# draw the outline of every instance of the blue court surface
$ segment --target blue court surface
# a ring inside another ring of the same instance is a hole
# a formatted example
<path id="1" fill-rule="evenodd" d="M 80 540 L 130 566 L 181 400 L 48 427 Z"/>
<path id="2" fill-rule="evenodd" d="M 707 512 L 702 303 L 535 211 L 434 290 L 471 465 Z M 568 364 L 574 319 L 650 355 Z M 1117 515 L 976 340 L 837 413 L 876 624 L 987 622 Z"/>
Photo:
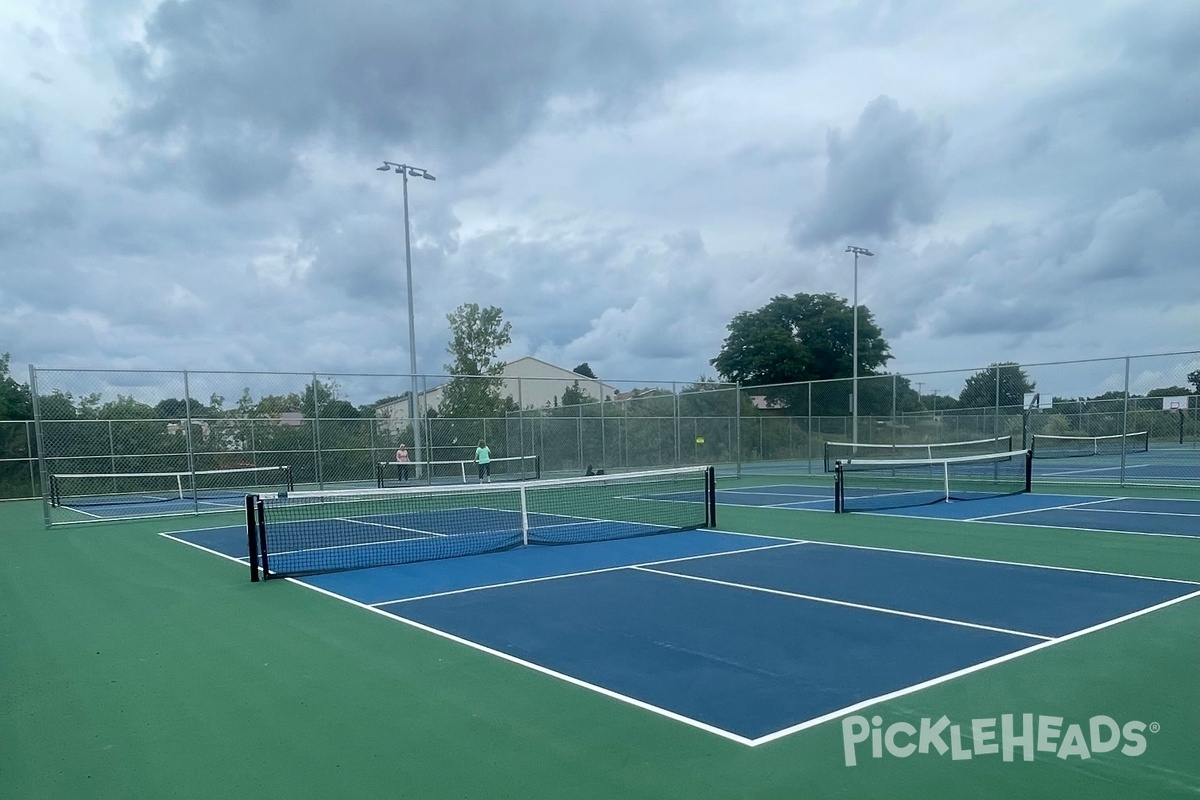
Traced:
<path id="1" fill-rule="evenodd" d="M 209 513 L 234 511 L 245 506 L 245 493 L 223 497 L 212 497 L 198 499 L 173 497 L 158 499 L 132 500 L 102 504 L 72 505 L 64 502 L 62 508 L 86 517 L 105 519 L 118 519 L 172 514 Z"/>
<path id="2" fill-rule="evenodd" d="M 506 660 L 747 745 L 759 745 L 854 710 L 1048 647 L 1200 594 L 1197 583 L 702 530 L 556 547 L 520 547 L 502 552 L 321 575 L 292 581 Z M 245 563 L 245 529 L 229 527 L 164 535 Z"/>
<path id="3" fill-rule="evenodd" d="M 1142 535 L 1200 537 L 1200 498 L 1140 498 L 1047 494 L 1034 492 L 960 502 L 941 502 L 904 508 L 858 512 L 896 516 L 1024 525 L 1049 528 L 1106 531 Z M 717 489 L 718 504 L 727 505 L 833 512 L 833 487 L 780 484 Z"/>

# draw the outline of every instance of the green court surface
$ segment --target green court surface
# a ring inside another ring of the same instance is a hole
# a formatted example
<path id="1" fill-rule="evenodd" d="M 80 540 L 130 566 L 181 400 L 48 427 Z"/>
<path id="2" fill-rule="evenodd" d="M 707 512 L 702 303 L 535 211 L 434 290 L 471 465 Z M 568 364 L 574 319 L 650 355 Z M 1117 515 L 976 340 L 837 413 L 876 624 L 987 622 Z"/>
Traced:
<path id="1" fill-rule="evenodd" d="M 1032 762 L 983 754 L 966 761 L 932 753 L 875 758 L 861 745 L 856 766 L 845 764 L 842 723 L 836 719 L 755 747 L 743 746 L 284 581 L 250 584 L 245 567 L 157 535 L 163 531 L 236 524 L 238 516 L 162 519 L 45 530 L 40 502 L 0 502 L 0 798 L 679 798 L 1180 798 L 1200 795 L 1200 598 L 1188 600 L 871 707 L 862 714 L 914 724 L 946 716 L 970 733 L 971 719 L 1013 715 L 1057 716 L 1084 727 L 1097 715 L 1149 725 L 1143 754 L 1093 753 L 1086 759 L 1039 751 Z M 1162 537 L 935 520 L 721 506 L 720 529 L 1200 582 L 1200 537 Z M 782 479 L 722 479 L 722 488 Z"/>

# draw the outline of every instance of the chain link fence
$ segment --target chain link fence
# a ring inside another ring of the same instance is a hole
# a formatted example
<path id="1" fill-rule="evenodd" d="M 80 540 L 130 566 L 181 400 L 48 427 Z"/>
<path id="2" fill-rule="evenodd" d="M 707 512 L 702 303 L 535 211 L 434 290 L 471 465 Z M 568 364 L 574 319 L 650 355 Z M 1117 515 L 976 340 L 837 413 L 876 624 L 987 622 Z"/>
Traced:
<path id="1" fill-rule="evenodd" d="M 40 483 L 37 476 L 37 461 L 34 446 L 34 422 L 30 420 L 19 420 L 15 421 L 0 421 L 0 499 L 27 499 L 39 497 L 40 492 Z"/>
<path id="2" fill-rule="evenodd" d="M 374 485 L 379 464 L 391 462 L 400 443 L 409 447 L 417 472 L 429 461 L 471 461 L 478 441 L 486 441 L 495 458 L 538 455 L 542 476 L 582 475 L 589 468 L 617 471 L 692 464 L 716 464 L 726 473 L 821 474 L 825 442 L 904 443 L 923 444 L 1012 435 L 1016 447 L 1030 447 L 1039 435 L 1103 437 L 1148 431 L 1149 449 L 1106 462 L 1059 469 L 1053 480 L 1200 487 L 1200 402 L 1188 383 L 1200 369 L 1200 351 L 1170 354 L 1023 365 L 1003 364 L 971 370 L 860 377 L 857 415 L 852 414 L 853 383 L 851 379 L 750 387 L 706 381 L 683 383 L 446 376 L 190 371 L 29 370 L 36 420 L 0 423 L 0 489 L 5 497 L 36 497 L 51 474 L 193 473 L 253 467 L 289 466 L 297 488 Z M 47 524 L 77 520 L 46 502 Z M 1163 397 L 1188 396 L 1177 410 L 1163 411 Z M 1035 393 L 1041 401 L 1031 410 L 1027 398 Z"/>

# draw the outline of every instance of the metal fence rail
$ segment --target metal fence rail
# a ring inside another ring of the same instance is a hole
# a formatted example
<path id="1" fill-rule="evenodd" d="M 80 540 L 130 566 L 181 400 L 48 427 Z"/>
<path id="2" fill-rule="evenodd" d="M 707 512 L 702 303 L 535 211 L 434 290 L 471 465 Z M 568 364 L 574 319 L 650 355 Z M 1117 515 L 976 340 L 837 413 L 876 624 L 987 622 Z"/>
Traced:
<path id="1" fill-rule="evenodd" d="M 757 472 L 812 474 L 822 472 L 824 443 L 851 439 L 850 379 L 752 387 L 703 381 L 696 383 L 580 380 L 568 386 L 561 379 L 418 376 L 415 403 L 409 375 L 180 371 L 124 371 L 44 369 L 29 367 L 36 420 L 0 423 L 0 497 L 36 497 L 50 474 L 190 471 L 289 465 L 298 487 L 373 484 L 377 462 L 391 460 L 399 443 L 421 452 L 421 460 L 470 460 L 480 439 L 487 442 L 494 456 L 539 455 L 544 476 L 583 474 L 589 466 L 613 470 L 714 463 L 726 474 Z M 1008 435 L 1027 447 L 1035 435 L 1098 436 L 1149 431 L 1150 450 L 1060 476 L 1062 481 L 1199 487 L 1200 483 L 1200 402 L 1188 382 L 1200 369 L 1200 350 L 1179 353 L 1026 365 L 1004 364 L 970 370 L 859 377 L 858 441 L 874 443 L 935 443 Z M 46 524 L 77 521 L 68 511 L 45 504 Z M 1163 394 L 1191 394 L 1179 411 L 1163 412 Z M 1024 396 L 1034 391 L 1042 398 L 1039 409 L 1027 409 Z"/>

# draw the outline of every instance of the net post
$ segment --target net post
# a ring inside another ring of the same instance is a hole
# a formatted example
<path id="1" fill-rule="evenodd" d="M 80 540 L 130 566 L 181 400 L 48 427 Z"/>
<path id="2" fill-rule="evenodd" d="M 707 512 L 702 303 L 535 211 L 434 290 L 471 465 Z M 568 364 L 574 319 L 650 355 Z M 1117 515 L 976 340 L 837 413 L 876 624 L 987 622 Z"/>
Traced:
<path id="1" fill-rule="evenodd" d="M 384 462 L 376 462 L 376 488 L 384 488 L 384 475 L 385 467 Z"/>
<path id="2" fill-rule="evenodd" d="M 267 579 L 269 575 L 268 551 L 266 538 L 265 505 L 261 497 L 255 496 L 256 503 L 255 504 L 257 520 L 257 531 L 259 551 L 259 557 L 262 573 L 263 580 Z"/>
<path id="3" fill-rule="evenodd" d="M 1024 492 L 1029 493 L 1032 489 L 1033 452 L 1032 448 L 1026 451 L 1024 478 L 1025 482 L 1024 487 Z"/>
<path id="4" fill-rule="evenodd" d="M 529 526 L 527 504 L 527 493 L 525 485 L 520 485 L 519 491 L 521 527 L 522 543 L 523 546 L 528 546 L 529 542 Z"/>
<path id="5" fill-rule="evenodd" d="M 289 464 L 284 466 L 286 481 L 286 487 L 289 492 L 294 491 L 294 476 L 292 468 Z"/>
<path id="6" fill-rule="evenodd" d="M 715 466 L 709 466 L 706 470 L 706 483 L 707 527 L 713 529 L 717 527 L 716 514 L 716 489 Z"/>
<path id="7" fill-rule="evenodd" d="M 256 517 L 255 513 L 257 496 L 248 494 L 245 498 L 247 541 L 251 582 L 259 582 L 260 578 L 259 571 L 259 555 L 257 535 Z"/>
<path id="8" fill-rule="evenodd" d="M 835 463 L 835 478 L 834 513 L 844 513 L 844 471 L 843 466 L 839 461 Z"/>
<path id="9" fill-rule="evenodd" d="M 539 454 L 533 454 L 534 464 L 534 471 L 536 480 L 541 480 L 541 458 Z M 602 433 L 603 436 L 603 430 Z"/>

